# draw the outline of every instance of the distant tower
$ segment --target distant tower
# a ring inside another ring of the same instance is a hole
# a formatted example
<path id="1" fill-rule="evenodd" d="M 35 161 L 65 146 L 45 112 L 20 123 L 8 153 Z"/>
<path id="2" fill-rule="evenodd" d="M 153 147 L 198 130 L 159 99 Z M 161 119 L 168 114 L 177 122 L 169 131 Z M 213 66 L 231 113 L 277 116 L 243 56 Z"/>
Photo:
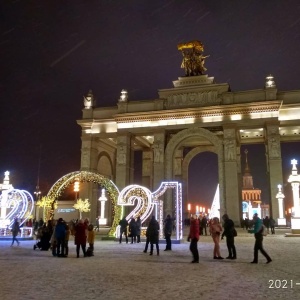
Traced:
<path id="1" fill-rule="evenodd" d="M 250 170 L 248 162 L 248 150 L 246 149 L 244 153 L 245 153 L 245 169 L 243 177 L 242 196 L 243 206 L 242 204 L 243 210 L 243 218 L 247 218 L 252 219 L 254 213 L 258 213 L 258 214 L 261 218 L 262 214 L 261 203 L 261 190 L 256 188 L 254 188 L 253 182 L 253 178 L 250 172 Z M 263 217 L 268 214 L 268 213 L 264 211 L 263 216 Z M 263 208 L 265 209 L 269 207 L 268 206 Z"/>

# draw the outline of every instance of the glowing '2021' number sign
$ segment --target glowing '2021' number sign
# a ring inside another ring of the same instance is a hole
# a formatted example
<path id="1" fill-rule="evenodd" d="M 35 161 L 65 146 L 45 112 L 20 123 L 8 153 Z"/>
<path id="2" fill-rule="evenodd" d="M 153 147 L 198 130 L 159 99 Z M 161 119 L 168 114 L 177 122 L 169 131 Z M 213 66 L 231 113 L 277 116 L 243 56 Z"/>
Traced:
<path id="1" fill-rule="evenodd" d="M 159 206 L 159 221 L 162 222 L 162 201 L 158 199 L 161 196 L 170 188 L 175 189 L 175 196 L 176 200 L 175 205 L 176 229 L 176 240 L 182 239 L 182 190 L 181 183 L 175 182 L 162 182 L 159 188 L 155 192 L 151 193 L 150 190 L 142 186 L 136 185 L 131 185 L 124 188 L 120 193 L 118 197 L 118 205 L 123 206 L 134 206 L 136 201 L 136 205 L 132 211 L 125 217 L 128 222 L 132 217 L 135 218 L 140 216 L 142 223 L 149 217 L 153 210 L 155 206 Z"/>

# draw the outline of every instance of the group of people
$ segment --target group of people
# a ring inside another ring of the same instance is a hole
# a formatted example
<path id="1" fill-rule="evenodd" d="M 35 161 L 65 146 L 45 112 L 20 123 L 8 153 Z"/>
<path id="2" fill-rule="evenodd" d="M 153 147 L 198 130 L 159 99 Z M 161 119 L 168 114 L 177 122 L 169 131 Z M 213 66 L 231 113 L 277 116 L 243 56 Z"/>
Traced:
<path id="1" fill-rule="evenodd" d="M 57 221 L 53 220 L 49 220 L 45 224 L 41 219 L 38 224 L 38 228 L 36 232 L 37 242 L 34 246 L 34 250 L 38 248 L 43 251 L 47 251 L 51 248 L 53 256 L 58 257 L 68 257 L 69 251 L 69 240 L 71 233 L 74 237 L 74 242 L 75 240 L 77 258 L 79 258 L 81 249 L 84 257 L 89 256 L 93 256 L 95 235 L 94 226 L 90 224 L 88 219 L 82 219 L 68 223 L 61 218 L 60 217 Z M 86 249 L 87 242 L 89 245 L 88 249 Z"/>
<path id="2" fill-rule="evenodd" d="M 267 229 L 268 235 L 270 232 L 271 229 L 271 234 L 275 234 L 275 230 L 276 222 L 272 217 L 266 216 L 266 217 L 262 219 L 262 221 L 264 225 Z M 247 230 L 253 227 L 254 226 L 253 221 L 254 220 L 249 220 L 249 218 L 246 218 L 241 220 L 241 226 L 242 228 Z"/>
<path id="3" fill-rule="evenodd" d="M 120 227 L 120 232 L 119 243 L 122 243 L 122 238 L 123 234 L 125 235 L 126 243 L 128 243 L 128 237 L 132 238 L 131 239 L 131 244 L 136 243 L 140 243 L 141 229 L 141 220 L 139 216 L 136 219 L 132 217 L 129 222 L 127 221 L 125 217 L 122 218 L 119 223 Z"/>
<path id="4" fill-rule="evenodd" d="M 237 234 L 234 223 L 227 214 L 222 215 L 223 223 L 223 228 L 220 222 L 219 218 L 215 217 L 210 222 L 209 230 L 213 240 L 214 244 L 213 255 L 213 259 L 225 259 L 221 256 L 220 249 L 220 239 L 226 238 L 226 243 L 228 251 L 228 256 L 225 258 L 234 260 L 237 259 L 237 255 L 235 245 L 235 237 Z M 263 221 L 259 218 L 257 214 L 254 214 L 253 219 L 254 228 L 253 231 L 255 237 L 254 254 L 254 258 L 252 264 L 258 264 L 258 250 L 264 255 L 267 260 L 267 264 L 271 262 L 272 260 L 263 247 Z M 200 228 L 199 221 L 197 217 L 192 217 L 190 221 L 190 231 L 188 237 L 188 241 L 190 241 L 190 250 L 193 256 L 192 263 L 199 263 L 199 255 L 197 243 L 198 243 L 200 235 Z"/>
<path id="5" fill-rule="evenodd" d="M 84 257 L 89 256 L 93 256 L 95 235 L 94 226 L 90 224 L 88 219 L 80 219 L 75 222 L 71 222 L 70 226 L 60 217 L 56 223 L 52 219 L 45 223 L 40 220 L 37 232 L 37 237 L 39 241 L 33 248 L 47 251 L 51 247 L 53 256 L 62 257 L 68 257 L 69 249 L 68 245 L 70 234 L 74 235 L 77 258 L 79 258 L 81 249 Z M 223 225 L 220 222 L 219 218 L 215 217 L 209 221 L 209 232 L 214 243 L 213 254 L 213 259 L 223 260 L 220 251 L 220 240 L 226 237 L 226 243 L 228 251 L 227 259 L 237 260 L 237 255 L 235 245 L 235 238 L 237 234 L 234 223 L 227 214 L 222 215 Z M 268 228 L 266 224 L 266 218 L 263 220 L 259 218 L 257 214 L 253 215 L 253 230 L 248 232 L 254 233 L 255 239 L 253 264 L 258 263 L 258 250 L 264 255 L 269 264 L 272 260 L 263 247 L 264 227 Z M 190 250 L 193 256 L 192 263 L 199 263 L 198 241 L 203 232 L 203 218 L 200 219 L 196 216 L 192 216 L 189 223 L 190 229 L 188 239 L 190 243 Z M 133 218 L 128 222 L 125 217 L 119 222 L 120 228 L 120 232 L 119 243 L 122 243 L 122 237 L 124 233 L 127 244 L 128 242 L 128 236 L 131 237 L 131 243 L 140 243 L 141 229 L 141 217 Z M 153 215 L 146 230 L 146 242 L 144 252 L 146 254 L 150 243 L 150 255 L 153 255 L 154 244 L 156 248 L 157 255 L 159 255 L 159 233 L 160 227 L 158 222 Z M 166 247 L 164 251 L 172 251 L 171 235 L 174 228 L 173 223 L 173 218 L 168 214 L 164 222 L 163 231 L 166 242 Z M 11 247 L 16 241 L 19 246 L 17 236 L 21 230 L 18 219 L 15 219 L 11 229 L 13 237 Z M 88 242 L 89 248 L 85 249 Z"/>
<path id="6" fill-rule="evenodd" d="M 124 216 L 119 222 L 120 228 L 120 232 L 119 243 L 123 243 L 122 242 L 123 233 L 125 235 L 126 243 L 128 243 L 128 236 L 132 237 L 131 238 L 131 243 L 140 242 L 141 228 L 141 221 L 140 217 L 137 217 L 136 220 L 132 217 L 129 222 L 128 222 Z M 147 228 L 146 233 L 146 241 L 145 248 L 143 252 L 147 253 L 149 245 L 150 243 L 150 255 L 153 255 L 153 249 L 155 244 L 157 255 L 159 255 L 159 233 L 160 227 L 158 222 L 155 218 L 155 216 L 152 216 Z M 172 249 L 171 238 L 172 232 L 174 228 L 174 221 L 170 215 L 168 215 L 164 221 L 164 226 L 163 230 L 166 242 L 166 247 L 164 251 L 171 251 Z"/>

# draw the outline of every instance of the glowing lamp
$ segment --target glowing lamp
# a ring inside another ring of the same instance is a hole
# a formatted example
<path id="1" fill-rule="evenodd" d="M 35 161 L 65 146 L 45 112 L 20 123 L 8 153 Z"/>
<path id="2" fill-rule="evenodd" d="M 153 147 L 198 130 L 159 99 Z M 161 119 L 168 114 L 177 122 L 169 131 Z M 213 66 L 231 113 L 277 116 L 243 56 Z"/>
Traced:
<path id="1" fill-rule="evenodd" d="M 274 88 L 276 87 L 274 79 L 274 78 L 271 74 L 267 76 L 266 79 L 265 87 L 268 88 Z"/>

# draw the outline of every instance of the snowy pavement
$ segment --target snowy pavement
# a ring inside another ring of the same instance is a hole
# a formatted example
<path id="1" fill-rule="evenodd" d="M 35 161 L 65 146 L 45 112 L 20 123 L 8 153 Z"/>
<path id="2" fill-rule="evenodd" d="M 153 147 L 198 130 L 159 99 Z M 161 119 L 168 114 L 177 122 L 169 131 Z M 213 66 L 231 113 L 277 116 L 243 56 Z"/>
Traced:
<path id="1" fill-rule="evenodd" d="M 0 300 L 11 300 L 82 299 L 212 299 L 300 299 L 300 259 L 299 254 L 300 238 L 294 237 L 284 237 L 283 230 L 274 236 L 268 235 L 264 240 L 264 247 L 274 261 L 267 265 L 263 256 L 259 254 L 259 264 L 250 264 L 253 258 L 254 236 L 239 229 L 236 244 L 238 259 L 234 261 L 228 260 L 216 260 L 212 259 L 213 244 L 210 236 L 202 236 L 198 245 L 200 256 L 200 264 L 191 264 L 192 257 L 189 251 L 189 243 L 185 242 L 174 245 L 172 251 L 164 251 L 164 245 L 160 244 L 160 256 L 143 253 L 145 243 L 135 244 L 118 243 L 113 241 L 95 241 L 95 257 L 76 258 L 74 242 L 69 241 L 70 249 L 68 258 L 62 258 L 52 257 L 50 251 L 33 250 L 34 241 L 22 241 L 20 246 L 10 247 L 10 241 L 0 241 Z M 226 258 L 227 252 L 225 241 L 221 241 L 221 254 Z"/>

